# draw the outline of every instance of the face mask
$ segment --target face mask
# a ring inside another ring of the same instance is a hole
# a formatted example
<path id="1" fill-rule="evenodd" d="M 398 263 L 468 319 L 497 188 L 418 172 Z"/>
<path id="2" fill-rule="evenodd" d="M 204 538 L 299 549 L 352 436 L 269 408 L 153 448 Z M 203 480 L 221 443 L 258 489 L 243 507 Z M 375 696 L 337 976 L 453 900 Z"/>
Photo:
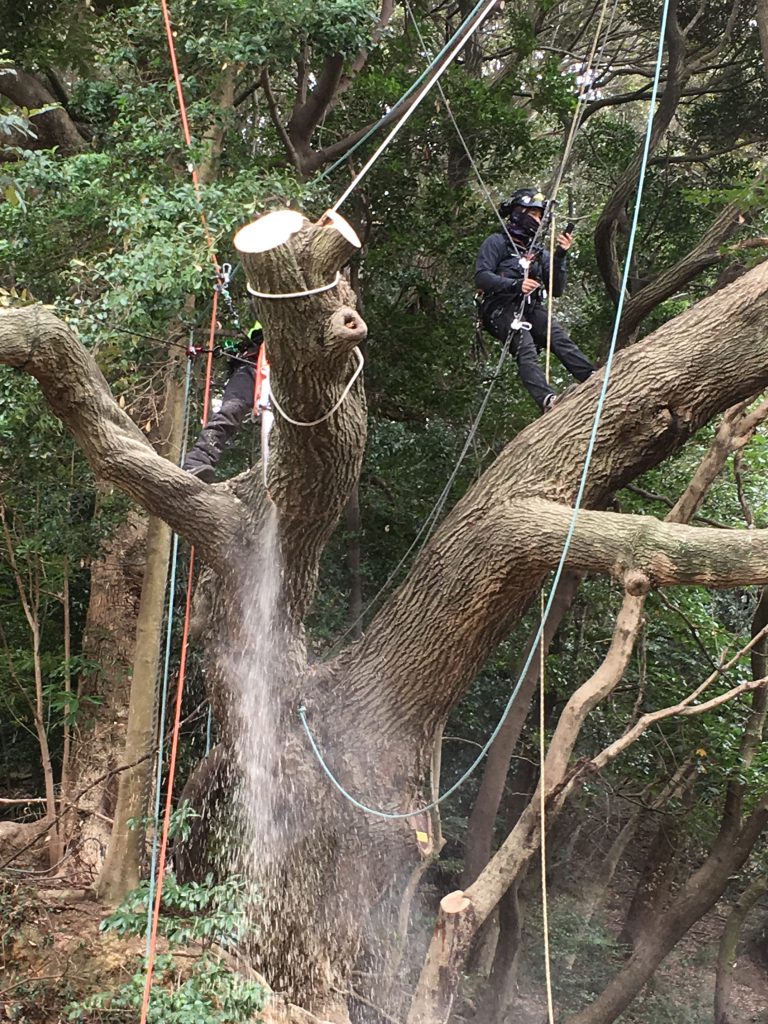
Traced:
<path id="1" fill-rule="evenodd" d="M 539 221 L 523 211 L 514 211 L 511 216 L 508 225 L 511 234 L 521 239 L 527 243 L 531 242 L 535 236 L 539 226 Z"/>

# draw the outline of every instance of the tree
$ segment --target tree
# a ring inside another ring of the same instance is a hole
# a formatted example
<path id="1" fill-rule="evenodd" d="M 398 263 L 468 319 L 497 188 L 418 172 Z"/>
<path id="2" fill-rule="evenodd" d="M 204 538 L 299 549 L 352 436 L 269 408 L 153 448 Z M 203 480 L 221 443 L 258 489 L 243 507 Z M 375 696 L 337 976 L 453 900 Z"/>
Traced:
<path id="1" fill-rule="evenodd" d="M 320 552 L 342 510 L 359 468 L 364 425 L 361 389 L 356 386 L 336 416 L 308 433 L 281 420 L 276 427 L 265 495 L 258 468 L 227 486 L 207 488 L 158 457 L 110 396 L 105 380 L 69 330 L 51 315 L 34 308 L 0 314 L 0 356 L 37 376 L 52 407 L 82 445 L 95 472 L 120 486 L 194 543 L 213 572 L 211 613 L 206 630 L 209 686 L 228 744 L 236 733 L 237 700 L 223 651 L 250 642 L 242 633 L 242 559 L 231 554 L 256 548 L 272 501 L 278 514 L 284 586 L 280 597 L 285 642 L 278 687 L 271 692 L 284 727 L 281 769 L 290 764 L 293 783 L 289 812 L 291 887 L 270 922 L 276 934 L 262 940 L 285 974 L 287 942 L 297 974 L 286 981 L 289 992 L 319 1015 L 343 1014 L 333 993 L 357 945 L 361 908 L 372 904 L 412 841 L 408 825 L 357 818 L 343 800 L 330 797 L 297 727 L 294 708 L 303 699 L 318 740 L 344 783 L 357 794 L 375 793 L 380 806 L 407 809 L 422 803 L 432 738 L 488 653 L 519 617 L 562 549 L 589 419 L 601 384 L 598 375 L 556 413 L 519 435 L 448 517 L 361 642 L 318 669 L 303 667 L 301 622 L 314 588 Z M 768 266 L 760 265 L 734 287 L 724 288 L 619 357 L 603 415 L 599 450 L 587 489 L 587 508 L 599 507 L 616 488 L 674 451 L 713 414 L 765 387 L 768 338 L 759 327 L 768 299 Z M 579 515 L 567 566 L 576 570 L 611 573 L 630 591 L 703 581 L 727 587 L 768 578 L 762 531 L 741 536 L 594 510 Z M 350 349 L 365 333 L 344 285 L 307 300 L 272 304 L 265 314 L 277 397 L 282 407 L 305 418 L 333 405 L 351 370 Z M 243 256 L 254 289 L 291 292 L 332 279 L 352 248 L 333 224 L 305 224 L 285 246 Z M 649 414 L 639 423 L 624 397 L 640 389 Z M 314 903 L 299 879 L 324 892 L 321 906 Z M 483 905 L 489 909 L 501 893 L 490 890 Z M 379 740 L 373 758 L 368 736 L 374 729 Z M 724 322 L 729 324 L 728 340 L 717 343 Z"/>
<path id="2" fill-rule="evenodd" d="M 410 823 L 362 818 L 329 789 L 296 722 L 300 701 L 330 765 L 351 791 L 374 805 L 406 811 L 424 803 L 434 743 L 447 716 L 488 656 L 521 619 L 560 552 L 600 381 L 596 378 L 550 418 L 521 432 L 456 506 L 359 643 L 308 668 L 304 632 L 324 549 L 360 474 L 365 438 L 365 398 L 358 380 L 337 413 L 311 430 L 277 422 L 265 496 L 259 466 L 227 485 L 206 489 L 160 458 L 108 393 L 105 382 L 66 326 L 35 306 L 0 315 L 0 359 L 32 371 L 102 479 L 119 487 L 194 543 L 209 572 L 197 595 L 198 638 L 222 743 L 188 780 L 203 798 L 232 788 L 220 765 L 261 785 L 258 808 L 267 820 L 279 807 L 281 851 L 261 881 L 273 913 L 254 941 L 269 977 L 320 1016 L 345 1020 L 345 985 L 368 909 L 385 888 L 404 888 L 418 849 Z M 27 177 L 37 204 L 7 246 L 16 282 L 35 276 L 35 261 L 51 265 L 42 296 L 78 298 L 88 342 L 97 344 L 106 375 L 124 389 L 156 352 L 120 349 L 111 324 L 165 338 L 186 294 L 203 294 L 204 242 L 191 214 L 192 191 L 180 183 L 187 154 L 180 151 L 156 41 L 157 13 L 141 3 L 97 19 L 99 52 L 77 85 L 80 105 L 108 144 L 61 160 L 31 158 Z M 615 491 L 676 453 L 716 414 L 766 386 L 762 330 L 767 270 L 763 266 L 633 346 L 618 360 L 601 425 L 597 455 L 568 563 L 569 570 L 606 573 L 631 591 L 695 581 L 722 587 L 764 578 L 763 534 L 723 534 L 604 511 Z M 227 33 L 214 31 L 205 5 L 182 5 L 177 16 L 190 43 L 182 58 L 199 138 L 207 129 L 224 62 L 236 68 L 234 107 L 221 117 L 227 137 L 225 177 L 204 192 L 215 229 L 226 236 L 256 194 L 259 211 L 289 195 L 325 201 L 321 182 L 302 190 L 283 168 L 282 150 L 300 145 L 299 175 L 329 159 L 388 108 L 423 55 L 389 9 L 328 4 L 309 29 L 288 3 L 256 20 L 231 9 Z M 368 318 L 389 349 L 385 372 L 374 348 L 369 381 L 377 456 L 392 424 L 438 447 L 421 424 L 437 420 L 449 439 L 459 434 L 474 382 L 456 379 L 456 335 L 461 332 L 461 289 L 480 228 L 478 207 L 435 112 L 422 107 L 408 146 L 386 170 L 375 169 L 360 203 L 360 219 L 374 234 L 360 274 Z M 542 165 L 556 146 L 546 135 L 568 117 L 575 72 L 561 61 L 585 34 L 585 12 L 569 4 L 554 13 L 540 9 L 522 31 L 500 18 L 450 86 L 460 85 L 456 105 L 500 190 L 506 188 L 512 141 L 520 147 L 518 171 L 529 173 L 534 151 Z M 263 302 L 276 399 L 293 419 L 314 420 L 335 405 L 356 366 L 351 350 L 366 332 L 344 281 L 325 293 L 292 302 Z M 624 172 L 637 143 L 634 125 L 609 113 L 645 96 L 632 79 L 647 63 L 649 32 L 636 11 L 639 28 L 612 36 L 601 82 L 608 103 L 591 111 L 577 145 L 578 166 L 609 179 L 615 211 L 605 218 L 615 247 L 633 171 Z M 718 195 L 713 203 L 727 230 L 704 244 L 707 260 L 683 259 L 701 241 L 687 179 L 669 170 L 708 134 L 669 119 L 663 168 L 649 183 L 658 200 L 646 226 L 649 252 L 666 265 L 686 265 L 672 291 L 724 255 L 719 247 L 734 226 L 732 203 L 751 210 L 744 196 Z M 329 284 L 356 248 L 338 222 L 303 223 L 283 246 L 242 254 L 250 283 L 257 291 L 278 293 Z M 263 555 L 276 509 L 283 583 L 278 600 L 281 654 L 274 662 L 253 624 L 269 616 L 253 597 L 252 563 Z M 472 893 L 473 929 L 498 901 L 508 881 L 537 848 L 539 821 L 530 807 L 510 844 L 522 843 L 516 863 Z M 508 397 L 496 398 L 498 417 L 482 438 L 493 454 L 526 418 Z M 755 169 L 731 154 L 713 158 L 699 193 L 706 196 L 722 166 L 743 193 Z M 273 752 L 236 749 L 245 719 L 273 728 L 280 741 Z M 579 306 L 580 330 L 597 351 L 607 306 L 587 299 Z M 757 49 L 740 35 L 726 59 L 733 80 L 747 81 Z M 704 69 L 680 102 L 716 105 L 720 83 Z M 700 59 L 723 13 L 705 24 L 693 17 L 681 30 Z M 668 281 L 636 315 L 662 319 L 672 313 Z M 438 11 L 422 18 L 432 43 L 456 22 Z M 63 224 L 78 244 L 54 251 L 50 224 Z M 634 634 L 622 618 L 615 644 L 623 664 Z M 427 1011 L 441 1020 L 454 992 L 450 984 Z M 269 790 L 274 774 L 293 783 L 291 793 Z M 554 57 L 547 53 L 558 28 L 568 36 Z M 588 147 L 602 145 L 611 159 L 588 161 Z M 392 55 L 402 58 L 396 75 L 386 75 Z M 57 209 L 60 194 L 67 194 L 67 215 Z M 181 222 L 189 244 L 174 242 Z M 670 71 L 669 107 L 678 87 Z M 103 216 L 82 217 L 86 203 Z M 581 704 L 580 726 L 593 701 Z"/>

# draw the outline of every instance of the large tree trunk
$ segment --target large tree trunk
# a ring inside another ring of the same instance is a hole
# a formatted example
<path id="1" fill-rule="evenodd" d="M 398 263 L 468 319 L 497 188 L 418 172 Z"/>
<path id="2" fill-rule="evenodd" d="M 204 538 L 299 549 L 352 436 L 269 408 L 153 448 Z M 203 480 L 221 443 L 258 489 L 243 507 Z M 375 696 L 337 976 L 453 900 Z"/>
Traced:
<path id="1" fill-rule="evenodd" d="M 265 903 L 254 936 L 266 975 L 323 1018 L 341 1022 L 347 1016 L 343 992 L 367 912 L 395 875 L 417 862 L 417 841 L 407 821 L 363 815 L 329 786 L 301 730 L 295 709 L 303 703 L 314 736 L 334 772 L 352 793 L 378 808 L 406 814 L 426 801 L 433 739 L 489 653 L 511 629 L 562 552 L 601 382 L 600 372 L 548 416 L 521 433 L 440 525 L 404 582 L 360 640 L 328 664 L 306 668 L 301 622 L 313 593 L 320 553 L 340 517 L 359 473 L 365 435 L 363 386 L 357 380 L 335 413 L 323 418 L 341 398 L 357 363 L 351 353 L 365 331 L 344 282 L 295 300 L 264 299 L 260 308 L 277 401 L 294 420 L 323 421 L 309 429 L 276 419 L 265 494 L 259 467 L 227 484 L 206 486 L 158 456 L 115 403 L 91 359 L 61 322 L 41 308 L 0 311 L 0 359 L 37 376 L 52 407 L 77 438 L 98 475 L 112 481 L 194 543 L 211 570 L 206 621 L 206 673 L 222 736 L 252 779 L 254 763 L 235 740 L 266 722 L 271 751 L 254 777 L 284 782 L 259 798 L 274 845 L 260 861 Z M 619 487 L 679 449 L 710 417 L 768 385 L 768 267 L 763 265 L 617 357 L 599 431 L 596 453 L 566 564 L 571 570 L 609 573 L 634 594 L 654 586 L 696 583 L 724 586 L 768 580 L 768 536 L 765 531 L 730 532 L 660 523 L 648 517 L 591 511 Z M 313 226 L 300 219 L 272 249 L 237 239 L 252 288 L 272 295 L 331 285 L 354 245 L 332 220 Z M 440 918 L 456 949 L 493 908 L 509 882 L 508 869 L 493 869 L 485 886 L 471 887 L 469 908 L 458 899 L 453 922 Z M 273 618 L 274 607 L 257 603 L 270 564 L 268 536 L 279 525 L 280 586 L 276 601 L 280 642 L 268 658 L 253 626 Z M 538 815 L 525 812 L 504 853 L 527 858 L 537 849 Z M 573 733 L 603 691 L 596 685 L 565 724 Z M 630 646 L 631 628 L 617 630 L 617 655 Z M 555 756 L 546 773 L 554 781 L 562 769 Z"/>

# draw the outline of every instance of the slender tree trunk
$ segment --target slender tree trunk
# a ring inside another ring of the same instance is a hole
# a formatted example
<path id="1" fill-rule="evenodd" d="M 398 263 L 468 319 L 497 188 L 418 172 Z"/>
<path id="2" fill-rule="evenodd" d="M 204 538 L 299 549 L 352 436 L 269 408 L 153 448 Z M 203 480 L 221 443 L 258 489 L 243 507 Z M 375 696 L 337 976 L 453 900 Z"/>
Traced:
<path id="1" fill-rule="evenodd" d="M 678 867 L 678 857 L 681 847 L 681 824 L 673 818 L 665 817 L 657 829 L 643 864 L 643 869 L 628 909 L 619 940 L 623 944 L 634 948 L 637 942 L 661 915 Z"/>
<path id="2" fill-rule="evenodd" d="M 528 896 L 524 882 L 530 876 L 522 873 L 513 883 L 499 902 L 498 915 L 498 931 L 493 961 L 486 988 L 478 1005 L 476 1017 L 485 1024 L 500 1024 L 509 1019 L 517 1000 L 518 961 L 525 909 Z M 528 802 L 536 784 L 536 771 L 532 761 L 521 760 L 513 776 L 512 788 L 507 807 L 507 825 L 509 831 L 515 826 Z"/>
<path id="3" fill-rule="evenodd" d="M 567 1020 L 567 1024 L 611 1024 L 627 1008 L 669 953 L 694 923 L 713 907 L 724 891 L 732 874 L 740 870 L 768 820 L 768 797 L 763 797 L 744 828 L 736 834 L 731 830 L 722 834 L 705 862 L 680 889 L 674 900 L 659 917 L 649 923 L 649 929 L 637 938 L 634 950 L 628 961 L 593 1003 Z"/>
<path id="4" fill-rule="evenodd" d="M 512 755 L 519 739 L 539 678 L 540 659 L 533 657 L 511 711 L 488 754 L 480 787 L 468 822 L 464 869 L 461 882 L 462 888 L 469 887 L 490 860 L 495 826 Z M 544 629 L 544 646 L 548 649 L 557 630 L 572 604 L 581 578 L 578 573 L 566 572 L 563 576 Z M 536 633 L 534 628 L 518 665 L 510 675 L 515 682 L 530 652 Z"/>
<path id="5" fill-rule="evenodd" d="M 72 795 L 83 793 L 66 817 L 68 846 L 78 848 L 68 863 L 82 875 L 83 881 L 93 881 L 101 870 L 109 839 L 116 798 L 116 776 L 108 774 L 118 767 L 125 735 L 135 634 L 143 571 L 147 518 L 133 510 L 114 531 L 101 556 L 91 566 L 90 596 L 82 644 L 84 660 L 98 666 L 79 677 L 76 689 L 81 709 L 72 731 L 69 783 Z"/>
<path id="6" fill-rule="evenodd" d="M 768 877 L 763 876 L 754 880 L 741 895 L 729 913 L 720 941 L 717 960 L 714 1006 L 714 1024 L 738 1024 L 736 1017 L 729 1013 L 730 1000 L 733 981 L 733 971 L 736 964 L 738 942 L 745 922 L 750 912 L 759 900 L 768 889 Z"/>
<path id="7" fill-rule="evenodd" d="M 171 539 L 171 530 L 160 518 L 151 517 L 148 524 L 145 569 L 138 615 L 123 763 L 132 767 L 120 773 L 113 827 L 102 872 L 98 884 L 99 896 L 109 903 L 118 904 L 129 891 L 137 886 L 140 878 L 140 864 L 145 832 L 143 827 L 128 827 L 128 821 L 142 819 L 147 811 L 151 785 L 152 759 L 143 757 L 152 750 L 154 730 L 158 672 L 163 634 L 163 625 Z M 167 373 L 166 406 L 163 424 L 164 447 L 172 461 L 178 461 L 184 417 L 182 388 L 178 379 L 178 360 L 172 359 Z"/>
<path id="8" fill-rule="evenodd" d="M 39 620 L 37 618 L 37 601 L 31 604 L 34 620 L 30 625 L 33 639 L 33 664 L 35 684 L 35 711 L 34 718 L 40 753 L 44 780 L 46 815 L 46 825 L 50 827 L 47 833 L 47 856 L 51 869 L 55 869 L 61 859 L 61 841 L 58 827 L 55 823 L 57 815 L 57 807 L 54 774 L 47 734 L 44 703 L 42 665 L 41 661 Z"/>
<path id="9" fill-rule="evenodd" d="M 71 749 L 71 711 L 69 699 L 72 693 L 71 654 L 71 613 L 70 590 L 70 569 L 69 558 L 64 559 L 62 593 L 63 625 L 64 675 L 63 679 L 64 691 L 67 699 L 63 729 L 63 740 L 60 785 L 60 798 L 62 811 L 64 810 L 70 797 L 69 776 Z"/>

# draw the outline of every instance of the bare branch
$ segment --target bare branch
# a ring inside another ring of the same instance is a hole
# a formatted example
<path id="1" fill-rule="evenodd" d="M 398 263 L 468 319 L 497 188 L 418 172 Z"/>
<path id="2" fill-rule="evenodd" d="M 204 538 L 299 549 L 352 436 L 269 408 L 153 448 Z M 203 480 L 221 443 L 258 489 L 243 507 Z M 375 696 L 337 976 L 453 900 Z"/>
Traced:
<path id="1" fill-rule="evenodd" d="M 70 430 L 97 476 L 118 486 L 149 511 L 165 520 L 182 536 L 196 544 L 202 558 L 211 564 L 227 565 L 227 554 L 241 529 L 244 508 L 233 494 L 221 486 L 207 486 L 155 453 L 145 436 L 114 400 L 102 372 L 68 326 L 42 306 L 0 310 L 0 361 L 28 372 L 38 380 L 52 410 Z"/>
<path id="2" fill-rule="evenodd" d="M 299 171 L 303 171 L 301 159 L 283 122 L 272 88 L 268 71 L 265 66 L 262 71 L 260 80 L 265 96 L 272 121 L 286 149 L 289 158 L 294 167 Z"/>

